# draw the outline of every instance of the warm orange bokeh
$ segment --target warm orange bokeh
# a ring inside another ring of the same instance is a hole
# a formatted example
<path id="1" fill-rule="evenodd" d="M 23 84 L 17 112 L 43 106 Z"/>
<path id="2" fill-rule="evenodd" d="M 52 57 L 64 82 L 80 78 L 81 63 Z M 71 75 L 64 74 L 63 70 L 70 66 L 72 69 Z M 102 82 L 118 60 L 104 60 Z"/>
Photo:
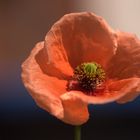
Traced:
<path id="1" fill-rule="evenodd" d="M 39 106 L 58 118 L 67 123 L 75 125 L 83 124 L 87 121 L 89 116 L 87 108 L 88 104 L 102 104 L 115 101 L 122 103 L 129 101 L 137 97 L 140 90 L 140 73 L 139 69 L 140 63 L 140 42 L 137 37 L 131 34 L 115 31 L 111 29 L 108 25 L 102 18 L 97 16 L 92 13 L 75 13 L 66 15 L 53 25 L 51 29 L 46 36 L 45 41 L 38 43 L 32 51 L 30 55 L 27 59 L 22 65 L 22 77 L 25 87 L 27 88 L 31 95 Z M 68 78 L 73 75 L 73 69 L 78 65 L 84 62 L 90 62 L 94 61 L 102 65 L 106 72 L 107 77 L 106 84 L 106 88 L 103 93 L 95 96 L 89 96 L 79 91 L 72 91 L 68 92 L 66 89 L 66 86 Z"/>

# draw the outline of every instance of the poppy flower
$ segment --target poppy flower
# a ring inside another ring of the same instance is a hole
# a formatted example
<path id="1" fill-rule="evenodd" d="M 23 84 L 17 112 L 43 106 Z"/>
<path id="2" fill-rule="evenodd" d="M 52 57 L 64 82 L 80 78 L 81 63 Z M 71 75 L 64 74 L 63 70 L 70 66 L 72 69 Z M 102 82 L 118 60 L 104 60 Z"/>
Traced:
<path id="1" fill-rule="evenodd" d="M 28 58 L 22 63 L 22 79 L 25 86 L 39 107 L 47 111 L 54 116 L 66 123 L 74 125 L 79 125 L 84 123 L 89 119 L 88 104 L 103 104 L 111 102 L 125 103 L 132 100 L 138 96 L 140 91 L 140 40 L 135 35 L 111 29 L 104 19 L 92 13 L 84 12 L 82 13 L 75 13 L 67 14 L 54 24 L 46 36 L 44 41 L 37 43 Z M 101 82 L 100 89 L 98 87 L 100 80 Z M 87 77 L 91 77 L 88 80 Z"/>

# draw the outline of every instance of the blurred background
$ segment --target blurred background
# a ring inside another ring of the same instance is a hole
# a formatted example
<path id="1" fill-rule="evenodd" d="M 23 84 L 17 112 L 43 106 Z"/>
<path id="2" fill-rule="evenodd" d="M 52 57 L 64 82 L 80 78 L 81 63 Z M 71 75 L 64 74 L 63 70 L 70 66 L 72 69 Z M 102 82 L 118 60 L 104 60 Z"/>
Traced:
<path id="1" fill-rule="evenodd" d="M 139 10 L 140 0 L 110 0 L 106 1 L 102 0 L 35 0 L 0 0 L 0 140 L 9 140 L 13 139 L 18 140 L 54 140 L 58 139 L 71 140 L 73 139 L 73 126 L 67 125 L 63 123 L 51 116 L 46 112 L 38 108 L 22 84 L 20 75 L 21 71 L 20 65 L 29 54 L 31 50 L 37 42 L 44 40 L 45 35 L 53 24 L 56 21 L 65 14 L 73 12 L 89 11 L 101 16 L 107 21 L 112 28 L 134 33 L 135 34 L 140 37 L 140 8 Z M 100 106 L 89 106 L 90 116 L 90 120 L 82 127 L 83 139 L 81 140 L 94 140 L 92 139 L 101 140 L 128 140 L 130 139 L 139 140 L 140 138 L 139 132 L 140 128 L 140 98 L 137 98 L 135 101 L 122 105 L 114 103 Z"/>

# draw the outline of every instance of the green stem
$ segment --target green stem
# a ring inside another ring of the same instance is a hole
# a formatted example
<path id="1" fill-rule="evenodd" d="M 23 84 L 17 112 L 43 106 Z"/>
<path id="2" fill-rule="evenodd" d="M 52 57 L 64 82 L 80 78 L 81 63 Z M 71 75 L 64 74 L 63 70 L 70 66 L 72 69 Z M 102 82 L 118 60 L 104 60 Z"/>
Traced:
<path id="1" fill-rule="evenodd" d="M 75 139 L 73 140 L 81 140 L 81 126 L 75 126 Z"/>

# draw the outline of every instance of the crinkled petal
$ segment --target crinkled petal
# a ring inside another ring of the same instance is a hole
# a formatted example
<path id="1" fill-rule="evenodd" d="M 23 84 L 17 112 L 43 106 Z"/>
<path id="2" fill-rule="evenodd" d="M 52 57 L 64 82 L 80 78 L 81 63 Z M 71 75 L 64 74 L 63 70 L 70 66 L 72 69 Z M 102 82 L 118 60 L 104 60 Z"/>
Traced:
<path id="1" fill-rule="evenodd" d="M 137 85 L 129 92 L 124 96 L 118 100 L 117 99 L 117 103 L 124 103 L 132 101 L 137 97 L 140 95 L 140 78 L 136 78 L 135 81 L 136 83 L 137 81 Z"/>
<path id="2" fill-rule="evenodd" d="M 116 33 L 118 40 L 118 47 L 116 53 L 116 55 L 114 55 L 108 65 L 108 68 L 107 73 L 109 78 L 117 79 L 121 79 L 135 77 L 140 77 L 140 41 L 135 35 L 127 33 L 122 32 L 118 32 Z"/>
<path id="3" fill-rule="evenodd" d="M 140 85 L 140 78 L 128 78 L 130 79 L 126 79 L 115 81 L 108 81 L 106 90 L 102 93 L 96 94 L 96 96 L 90 96 L 83 93 L 79 91 L 70 91 L 69 94 L 70 94 L 69 98 L 76 98 L 87 104 L 102 104 L 112 102 L 118 100 L 128 94 L 136 94 L 134 93 L 140 91 L 140 88 L 137 87 Z M 62 96 L 64 96 L 63 94 Z"/>
<path id="4" fill-rule="evenodd" d="M 43 48 L 44 44 L 44 42 L 40 42 L 42 43 L 38 43 L 34 49 L 32 51 L 30 55 L 25 61 L 22 65 L 22 79 L 25 86 L 30 93 L 31 95 L 39 106 L 49 112 L 53 115 L 60 119 L 62 119 L 64 114 L 63 107 L 63 106 L 59 97 L 63 92 L 65 92 L 66 81 L 58 79 L 59 78 L 49 76 L 43 72 L 40 66 L 42 64 L 38 64 L 36 57 Z"/>
<path id="5" fill-rule="evenodd" d="M 61 61 L 62 62 L 56 61 L 63 58 L 64 61 L 69 61 L 72 67 L 74 68 L 78 65 L 84 62 L 89 61 L 95 61 L 99 63 L 103 66 L 105 67 L 107 63 L 113 55 L 114 55 L 117 44 L 116 37 L 114 33 L 114 32 L 102 18 L 97 16 L 92 13 L 82 12 L 84 13 L 74 13 L 66 15 L 53 25 L 50 31 L 47 35 L 45 39 L 45 43 L 46 51 L 47 54 L 49 59 L 49 63 L 54 63 L 56 68 L 57 67 L 63 67 L 63 62 Z"/>
<path id="6" fill-rule="evenodd" d="M 127 94 L 123 97 L 116 101 L 116 102 L 121 104 L 133 101 L 135 99 L 140 95 L 140 89 L 139 92 L 133 92 L 133 91 Z M 139 86 L 140 86 L 140 85 L 139 84 Z"/>

